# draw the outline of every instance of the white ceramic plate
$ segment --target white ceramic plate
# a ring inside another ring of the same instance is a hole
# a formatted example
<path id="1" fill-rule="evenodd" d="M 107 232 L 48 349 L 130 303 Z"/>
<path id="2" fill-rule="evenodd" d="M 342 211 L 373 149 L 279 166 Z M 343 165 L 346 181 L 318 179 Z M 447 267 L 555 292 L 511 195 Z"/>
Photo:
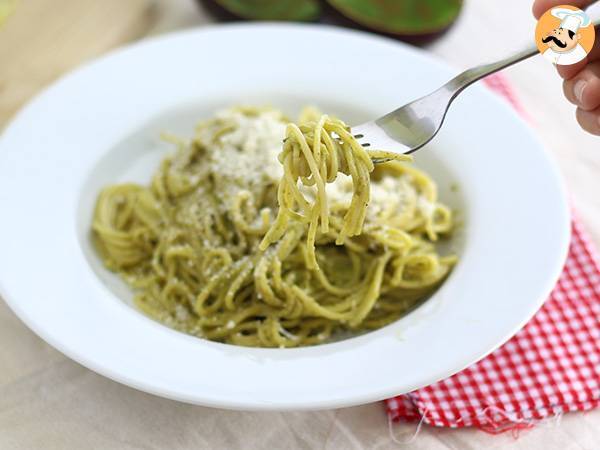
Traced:
<path id="1" fill-rule="evenodd" d="M 337 407 L 374 401 L 418 388 L 453 374 L 486 355 L 513 335 L 537 310 L 550 292 L 565 259 L 569 236 L 569 213 L 558 171 L 529 129 L 506 103 L 477 85 L 458 98 L 434 144 L 416 153 L 416 164 L 430 172 L 438 181 L 442 199 L 459 210 L 465 226 L 452 242 L 461 260 L 447 281 L 430 300 L 402 320 L 375 332 L 331 344 L 299 349 L 254 349 L 209 342 L 173 331 L 143 316 L 130 305 L 131 294 L 121 281 L 103 268 L 90 246 L 88 233 L 94 200 L 101 185 L 126 180 L 146 182 L 169 146 L 159 143 L 158 133 L 163 130 L 189 135 L 196 121 L 231 103 L 270 103 L 294 114 L 304 104 L 315 104 L 354 123 L 377 116 L 436 88 L 454 72 L 417 49 L 371 35 L 321 26 L 264 24 L 224 26 L 173 34 L 121 49 L 73 72 L 47 89 L 19 113 L 0 140 L 0 293 L 20 318 L 37 334 L 71 358 L 112 379 L 155 394 L 197 404 L 244 409 L 304 409 Z M 455 194 L 450 188 L 454 182 L 460 187 Z"/>

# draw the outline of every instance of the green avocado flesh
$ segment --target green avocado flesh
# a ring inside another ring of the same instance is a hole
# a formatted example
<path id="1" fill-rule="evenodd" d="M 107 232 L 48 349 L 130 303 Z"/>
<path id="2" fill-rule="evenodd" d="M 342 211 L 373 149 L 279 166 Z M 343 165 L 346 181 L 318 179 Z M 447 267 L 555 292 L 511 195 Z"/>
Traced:
<path id="1" fill-rule="evenodd" d="M 458 15 L 462 5 L 462 0 L 327 0 L 330 5 L 345 16 L 358 24 L 377 31 L 391 34 L 404 35 L 419 35 L 439 32 L 451 25 Z"/>

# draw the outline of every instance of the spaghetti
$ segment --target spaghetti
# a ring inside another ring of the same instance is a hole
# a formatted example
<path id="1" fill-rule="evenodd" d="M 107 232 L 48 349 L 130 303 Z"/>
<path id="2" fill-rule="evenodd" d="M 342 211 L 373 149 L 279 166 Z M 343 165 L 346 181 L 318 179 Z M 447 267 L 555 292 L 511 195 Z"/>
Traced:
<path id="1" fill-rule="evenodd" d="M 232 108 L 199 125 L 190 142 L 168 137 L 178 149 L 163 161 L 148 188 L 130 183 L 106 187 L 98 197 L 92 226 L 94 242 L 107 267 L 120 274 L 136 291 L 135 304 L 147 315 L 178 330 L 212 340 L 245 346 L 290 347 L 322 343 L 338 336 L 378 328 L 401 317 L 431 294 L 447 275 L 457 259 L 453 256 L 439 256 L 434 243 L 441 236 L 449 235 L 453 226 L 451 210 L 437 201 L 436 185 L 426 174 L 398 160 L 374 167 L 370 158 L 378 153 L 363 149 L 343 122 L 306 109 L 297 125 L 290 124 L 280 112 L 271 109 Z"/>

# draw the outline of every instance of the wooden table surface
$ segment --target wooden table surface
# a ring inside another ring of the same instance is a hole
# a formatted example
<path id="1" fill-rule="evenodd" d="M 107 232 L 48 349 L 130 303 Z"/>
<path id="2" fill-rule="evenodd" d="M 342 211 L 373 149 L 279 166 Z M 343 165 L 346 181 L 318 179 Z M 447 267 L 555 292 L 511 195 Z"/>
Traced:
<path id="1" fill-rule="evenodd" d="M 120 448 L 124 449 L 203 448 L 397 448 L 412 435 L 415 425 L 394 425 L 389 427 L 381 403 L 336 410 L 313 412 L 253 413 L 226 411 L 186 405 L 139 392 L 106 379 L 69 360 L 39 339 L 18 320 L 4 303 L 0 304 L 0 449 Z M 209 23 L 212 19 L 192 0 L 19 0 L 14 13 L 0 29 L 0 129 L 17 109 L 43 87 L 66 71 L 121 44 L 147 36 Z M 559 163 L 577 212 L 596 243 L 600 246 L 600 138 L 588 135 L 579 129 L 574 118 L 574 108 L 561 97 L 561 82 L 551 66 L 541 58 L 533 58 L 505 71 L 540 139 Z M 529 0 L 469 0 L 456 25 L 441 39 L 428 47 L 429 51 L 459 68 L 490 61 L 531 42 L 534 26 Z M 476 430 L 446 430 L 424 427 L 412 442 L 411 448 L 432 450 L 439 449 L 597 449 L 600 443 L 600 410 L 584 414 L 567 414 L 560 422 L 550 421 L 523 433 L 517 441 L 509 434 L 490 436 Z"/>

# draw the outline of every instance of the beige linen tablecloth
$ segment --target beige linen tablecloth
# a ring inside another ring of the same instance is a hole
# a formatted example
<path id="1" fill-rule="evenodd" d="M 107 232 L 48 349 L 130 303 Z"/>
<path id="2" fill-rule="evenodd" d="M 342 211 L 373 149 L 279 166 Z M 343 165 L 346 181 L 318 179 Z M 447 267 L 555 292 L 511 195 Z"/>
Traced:
<path id="1" fill-rule="evenodd" d="M 20 322 L 4 303 L 0 301 L 0 449 L 92 449 L 337 448 L 396 449 L 414 433 L 415 424 L 394 424 L 390 429 L 381 403 L 336 410 L 312 412 L 258 413 L 226 411 L 188 405 L 146 394 L 108 380 L 71 361 L 39 339 Z M 65 70 L 122 42 L 175 29 L 206 24 L 210 18 L 190 0 L 21 0 L 13 16 L 0 31 L 0 126 L 4 124 L 20 104 Z M 576 125 L 572 108 L 560 95 L 560 81 L 548 63 L 541 58 L 534 58 L 506 72 L 541 139 L 560 164 L 579 214 L 596 243 L 600 245 L 600 139 L 584 134 Z M 469 0 L 455 28 L 428 49 L 457 67 L 473 65 L 507 53 L 532 39 L 534 26 L 530 13 L 530 0 Z M 559 424 L 554 422 L 539 425 L 516 440 L 509 434 L 491 436 L 476 430 L 446 430 L 424 427 L 409 446 L 418 449 L 589 449 L 600 448 L 600 410 L 585 414 L 567 414 Z"/>

